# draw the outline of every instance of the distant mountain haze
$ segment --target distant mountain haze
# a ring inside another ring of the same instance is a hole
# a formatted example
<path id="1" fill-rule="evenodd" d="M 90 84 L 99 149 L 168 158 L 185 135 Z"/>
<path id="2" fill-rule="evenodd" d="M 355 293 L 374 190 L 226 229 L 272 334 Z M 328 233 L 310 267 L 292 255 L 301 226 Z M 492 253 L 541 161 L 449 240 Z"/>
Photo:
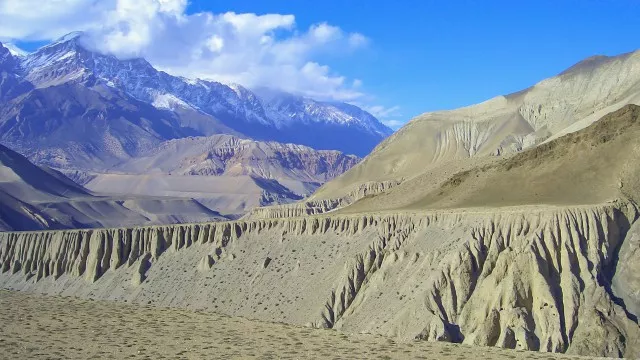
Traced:
<path id="1" fill-rule="evenodd" d="M 211 221 L 225 218 L 194 200 L 174 197 L 130 196 L 104 196 L 95 194 L 78 185 L 58 172 L 49 168 L 35 166 L 22 156 L 0 144 L 0 231 L 104 227 Z"/>

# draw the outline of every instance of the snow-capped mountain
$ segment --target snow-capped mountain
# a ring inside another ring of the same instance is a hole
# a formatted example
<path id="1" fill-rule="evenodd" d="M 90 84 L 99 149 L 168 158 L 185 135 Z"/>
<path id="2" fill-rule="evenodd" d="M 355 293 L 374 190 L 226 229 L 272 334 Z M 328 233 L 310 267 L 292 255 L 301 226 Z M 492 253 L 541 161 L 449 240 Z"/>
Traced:
<path id="1" fill-rule="evenodd" d="M 212 118 L 211 123 L 218 121 L 237 132 L 256 139 L 298 143 L 320 149 L 333 149 L 364 156 L 378 143 L 393 132 L 370 114 L 352 105 L 317 101 L 282 92 L 261 90 L 257 93 L 236 84 L 227 85 L 213 81 L 177 77 L 155 69 L 150 63 L 141 58 L 124 60 L 92 51 L 84 44 L 82 33 L 74 33 L 23 57 L 13 59 L 18 61 L 23 76 L 38 88 L 54 86 L 69 82 L 74 82 L 92 85 L 103 83 L 120 90 L 138 100 L 169 110 L 185 109 L 192 113 L 205 114 Z M 215 126 L 211 126 L 204 120 L 192 129 L 202 135 L 211 135 L 220 131 Z M 184 122 L 184 127 L 193 127 Z"/>
<path id="2" fill-rule="evenodd" d="M 16 65 L 16 61 L 13 55 L 9 50 L 9 49 L 4 47 L 0 47 L 0 70 L 9 71 L 10 71 L 14 70 Z"/>
<path id="3" fill-rule="evenodd" d="M 345 103 L 337 102 L 322 102 L 270 88 L 261 87 L 253 90 L 262 101 L 267 117 L 274 120 L 276 126 L 281 127 L 297 123 L 310 124 L 321 122 L 330 124 L 362 127 L 371 133 L 386 137 L 390 134 L 389 128 L 382 124 L 372 115 L 356 106 Z"/>
<path id="4" fill-rule="evenodd" d="M 112 194 L 169 197 L 190 201 L 195 198 L 211 210 L 222 211 L 228 216 L 238 216 L 255 206 L 295 201 L 308 195 L 324 182 L 344 172 L 359 161 L 359 157 L 343 153 L 365 154 L 391 131 L 371 115 L 352 105 L 317 101 L 272 90 L 252 91 L 239 85 L 176 77 L 155 69 L 144 59 L 123 60 L 91 51 L 83 42 L 81 34 L 71 34 L 32 53 L 17 56 L 0 43 L 0 142 L 26 157 L 37 165 L 53 167 L 84 183 L 90 183 L 93 190 Z M 150 159 L 164 163 L 158 170 L 144 166 Z M 173 204 L 165 210 L 173 212 Z"/>
<path id="5" fill-rule="evenodd" d="M 9 49 L 0 44 L 0 102 L 17 96 L 32 89 L 32 85 L 17 74 L 19 62 Z"/>

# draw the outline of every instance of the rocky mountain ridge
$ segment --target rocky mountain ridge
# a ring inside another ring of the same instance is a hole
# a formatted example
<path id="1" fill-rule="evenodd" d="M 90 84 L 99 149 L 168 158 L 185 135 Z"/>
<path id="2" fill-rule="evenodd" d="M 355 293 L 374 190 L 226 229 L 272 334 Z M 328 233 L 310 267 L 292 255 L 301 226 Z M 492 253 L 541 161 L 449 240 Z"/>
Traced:
<path id="1" fill-rule="evenodd" d="M 196 199 L 200 203 L 226 215 L 235 216 L 241 215 L 255 207 L 298 201 L 314 192 L 321 184 L 337 176 L 355 165 L 361 159 L 353 155 L 345 155 L 339 151 L 317 150 L 301 145 L 254 141 L 230 135 L 213 135 L 206 137 L 192 137 L 170 140 L 133 159 L 122 162 L 103 172 L 70 172 L 69 176 L 92 191 L 117 195 L 176 196 Z"/>
<path id="2" fill-rule="evenodd" d="M 270 140 L 308 145 L 314 148 L 336 150 L 363 155 L 368 152 L 381 140 L 392 132 L 370 114 L 352 105 L 318 101 L 287 93 L 271 90 L 269 96 L 260 96 L 248 89 L 236 84 L 227 85 L 213 81 L 176 77 L 157 70 L 142 58 L 122 60 L 112 56 L 90 51 L 83 41 L 82 32 L 67 36 L 24 57 L 14 59 L 21 75 L 36 87 L 43 88 L 74 82 L 92 86 L 103 84 L 122 91 L 136 99 L 162 109 L 177 110 L 201 115 L 197 122 L 189 121 L 194 115 L 182 116 L 181 126 L 190 129 L 193 134 L 208 135 L 219 133 L 218 127 L 222 125 L 238 133 L 260 140 Z M 352 141 L 343 143 L 321 135 L 333 133 L 335 137 L 351 137 Z"/>
<path id="3" fill-rule="evenodd" d="M 259 95 L 239 85 L 176 77 L 155 69 L 144 59 L 121 59 L 91 51 L 79 33 L 70 35 L 23 56 L 15 56 L 0 43 L 0 142 L 23 155 L 36 164 L 56 168 L 94 191 L 120 196 L 130 195 L 184 197 L 186 202 L 196 198 L 214 211 L 237 216 L 256 206 L 290 202 L 307 196 L 323 183 L 354 166 L 360 158 L 334 150 L 342 148 L 364 154 L 391 131 L 371 115 L 352 105 L 318 101 L 269 89 L 262 89 Z M 161 157 L 174 159 L 184 167 L 166 164 L 148 174 L 144 173 Z M 230 138 L 226 147 L 215 144 Z M 171 151 L 186 151 L 182 155 Z"/>
<path id="4" fill-rule="evenodd" d="M 263 142 L 245 139 L 230 135 L 214 135 L 207 137 L 193 137 L 171 140 L 163 143 L 158 147 L 138 158 L 114 167 L 115 171 L 150 173 L 157 171 L 187 175 L 249 175 L 273 179 L 284 178 L 286 173 L 289 177 L 312 182 L 323 183 L 339 175 L 361 160 L 357 156 L 344 154 L 338 151 L 326 150 L 317 150 L 302 145 L 273 142 Z"/>
<path id="5" fill-rule="evenodd" d="M 327 184 L 306 203 L 256 209 L 242 220 L 217 223 L 91 230 L 0 233 L 0 286 L 6 289 L 212 310 L 230 315 L 359 333 L 370 333 L 407 341 L 424 340 L 607 357 L 640 357 L 639 297 L 640 231 L 640 106 L 629 104 L 636 101 L 634 75 L 637 53 L 610 60 L 595 59 L 524 92 L 457 111 L 428 115 L 413 122 L 379 146 L 366 160 Z M 531 116 L 519 113 L 535 100 L 551 98 L 548 113 L 544 105 Z M 506 150 L 506 144 L 523 146 L 516 154 Z M 579 88 L 586 92 L 580 99 Z"/>

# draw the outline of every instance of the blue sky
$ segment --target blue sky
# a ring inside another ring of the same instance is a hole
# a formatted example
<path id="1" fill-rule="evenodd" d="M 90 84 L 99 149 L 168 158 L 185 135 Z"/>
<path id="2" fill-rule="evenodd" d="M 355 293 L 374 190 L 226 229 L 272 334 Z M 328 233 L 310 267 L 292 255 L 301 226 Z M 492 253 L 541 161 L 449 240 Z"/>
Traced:
<path id="1" fill-rule="evenodd" d="M 454 108 L 479 102 L 495 96 L 521 90 L 545 78 L 556 74 L 580 60 L 596 54 L 615 55 L 640 48 L 640 1 L 632 0 L 442 1 L 327 0 L 323 1 L 263 0 L 245 0 L 241 1 L 169 0 L 176 3 L 175 11 L 187 15 L 201 13 L 217 15 L 229 12 L 236 14 L 279 14 L 276 26 L 264 28 L 282 47 L 273 48 L 268 56 L 251 59 L 251 41 L 243 48 L 234 50 L 232 59 L 220 57 L 233 41 L 245 43 L 242 36 L 238 38 L 221 36 L 219 53 L 198 60 L 187 67 L 158 49 L 159 45 L 126 49 L 154 59 L 159 66 L 185 75 L 221 77 L 225 80 L 278 87 L 306 94 L 349 101 L 366 107 L 395 126 L 422 112 Z M 4 30 L 0 24 L 0 40 L 26 45 L 48 41 L 54 32 L 30 29 L 20 32 Z M 95 25 L 81 21 L 72 16 L 78 0 L 63 0 L 70 2 L 67 23 L 95 30 Z M 321 39 L 318 24 L 325 24 L 331 31 L 331 40 Z M 215 61 L 225 62 L 201 74 L 196 71 Z M 287 52 L 286 59 L 271 60 L 277 51 Z M 354 35 L 362 36 L 366 41 L 353 45 Z M 166 37 L 165 37 L 151 38 L 154 45 Z M 3 4 L 14 0 L 0 0 L 0 16 Z M 213 33 L 223 27 L 206 28 Z M 113 3 L 128 0 L 104 0 Z M 259 23 L 249 22 L 249 29 Z M 62 18 L 51 19 L 53 25 Z M 299 80 L 287 82 L 289 76 Z"/>
<path id="2" fill-rule="evenodd" d="M 557 73 L 585 58 L 596 54 L 615 55 L 640 48 L 640 1 L 633 0 L 475 1 L 401 1 L 331 0 L 314 2 L 312 7 L 306 1 L 220 1 L 207 5 L 208 1 L 193 2 L 192 9 L 197 10 L 293 13 L 301 26 L 323 20 L 349 31 L 358 31 L 371 39 L 370 48 L 356 57 L 331 60 L 332 68 L 339 72 L 362 80 L 367 89 L 388 106 L 400 105 L 401 120 L 406 120 L 422 112 L 459 107 L 479 102 L 497 95 L 518 91 Z"/>

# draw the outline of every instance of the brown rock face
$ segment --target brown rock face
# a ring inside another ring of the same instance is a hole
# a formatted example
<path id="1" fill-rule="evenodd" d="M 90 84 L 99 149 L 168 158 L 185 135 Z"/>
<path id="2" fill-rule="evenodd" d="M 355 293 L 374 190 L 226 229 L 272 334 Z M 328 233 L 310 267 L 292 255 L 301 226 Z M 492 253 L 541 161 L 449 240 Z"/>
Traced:
<path id="1" fill-rule="evenodd" d="M 298 145 L 273 142 L 264 142 L 242 139 L 226 135 L 217 135 L 207 138 L 195 139 L 199 142 L 208 142 L 207 150 L 197 155 L 190 155 L 181 160 L 171 171 L 177 173 L 192 175 L 245 175 L 277 179 L 288 175 L 295 176 L 302 180 L 323 183 L 343 173 L 355 165 L 360 160 L 357 156 L 344 154 L 338 151 L 324 150 L 317 150 L 307 147 Z"/>

